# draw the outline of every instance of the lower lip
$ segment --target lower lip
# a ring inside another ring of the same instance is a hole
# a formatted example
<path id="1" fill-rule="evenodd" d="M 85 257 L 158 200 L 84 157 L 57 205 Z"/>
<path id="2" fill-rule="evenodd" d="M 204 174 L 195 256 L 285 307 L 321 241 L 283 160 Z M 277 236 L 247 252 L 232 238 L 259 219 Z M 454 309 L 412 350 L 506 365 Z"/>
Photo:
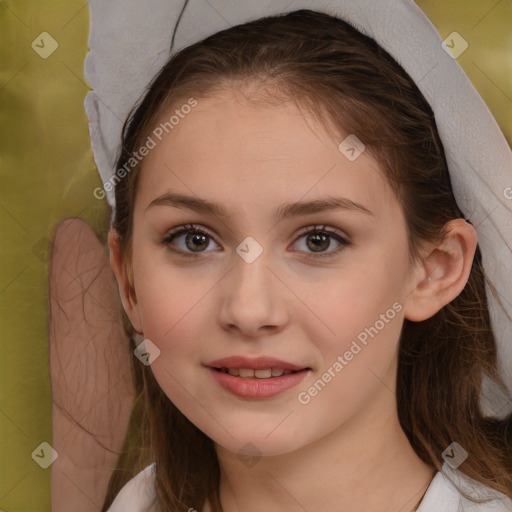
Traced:
<path id="1" fill-rule="evenodd" d="M 209 370 L 214 378 L 220 385 L 224 389 L 239 397 L 255 399 L 261 399 L 273 397 L 299 384 L 306 376 L 309 371 L 308 369 L 301 370 L 291 374 L 278 377 L 272 377 L 267 379 L 249 378 L 243 378 L 224 373 L 213 368 L 209 367 Z"/>

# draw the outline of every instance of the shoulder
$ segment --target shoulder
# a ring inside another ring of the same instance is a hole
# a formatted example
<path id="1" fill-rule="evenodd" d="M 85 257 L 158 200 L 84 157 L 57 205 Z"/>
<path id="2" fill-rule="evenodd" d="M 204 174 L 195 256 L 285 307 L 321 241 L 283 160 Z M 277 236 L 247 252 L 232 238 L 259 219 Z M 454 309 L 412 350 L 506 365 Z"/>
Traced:
<path id="1" fill-rule="evenodd" d="M 131 512 L 158 512 L 155 504 L 156 496 L 154 487 L 156 463 L 152 463 L 130 480 L 125 485 L 118 494 L 107 512 L 125 512 L 128 510 Z"/>
<path id="2" fill-rule="evenodd" d="M 440 511 L 447 512 L 512 512 L 512 500 L 503 494 L 468 477 L 460 471 L 453 469 L 445 463 L 440 472 L 436 473 L 419 507 L 416 512 L 436 512 Z M 462 492 L 470 496 L 471 500 L 463 496 Z"/>

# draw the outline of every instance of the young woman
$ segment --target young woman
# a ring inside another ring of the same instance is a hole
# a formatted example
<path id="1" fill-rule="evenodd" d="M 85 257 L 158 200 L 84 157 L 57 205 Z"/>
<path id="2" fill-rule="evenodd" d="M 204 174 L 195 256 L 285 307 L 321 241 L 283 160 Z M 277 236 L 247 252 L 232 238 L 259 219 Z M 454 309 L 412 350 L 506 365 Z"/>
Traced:
<path id="1" fill-rule="evenodd" d="M 475 499 L 460 482 L 451 488 L 440 472 L 442 456 L 466 458 L 457 469 L 486 488 L 512 495 L 508 421 L 489 421 L 478 408 L 482 372 L 495 379 L 495 346 L 488 314 L 476 233 L 456 204 L 433 112 L 413 81 L 381 47 L 340 19 L 311 11 L 301 11 L 229 28 L 179 52 L 163 67 L 127 124 L 117 168 L 128 170 L 117 184 L 115 216 L 109 238 L 111 260 L 125 310 L 135 331 L 145 338 L 151 364 L 143 367 L 143 445 L 154 464 L 146 471 L 162 510 L 434 510 L 429 488 Z M 510 500 L 503 499 L 481 506 L 510 510 Z M 148 153 L 132 167 L 131 160 L 145 146 Z"/>
<path id="2" fill-rule="evenodd" d="M 222 511 L 326 510 L 413 511 L 512 510 L 511 419 L 487 418 L 481 410 L 482 374 L 499 385 L 495 341 L 488 310 L 482 262 L 476 232 L 456 203 L 442 141 L 432 109 L 408 73 L 377 43 L 337 17 L 305 10 L 257 20 L 225 30 L 176 53 L 151 83 L 144 98 L 126 122 L 116 174 L 114 217 L 108 239 L 111 263 L 132 332 L 138 398 L 128 433 L 139 459 L 118 464 L 133 473 L 146 468 L 125 485 L 126 477 L 113 475 L 103 510 Z"/>

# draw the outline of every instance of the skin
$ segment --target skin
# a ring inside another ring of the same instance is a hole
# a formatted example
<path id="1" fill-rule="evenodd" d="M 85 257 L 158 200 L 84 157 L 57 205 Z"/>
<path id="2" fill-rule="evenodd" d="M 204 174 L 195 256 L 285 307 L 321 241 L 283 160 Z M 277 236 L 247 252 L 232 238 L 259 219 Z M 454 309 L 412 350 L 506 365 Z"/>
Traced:
<path id="1" fill-rule="evenodd" d="M 134 397 L 134 386 L 131 373 L 129 342 L 122 325 L 119 300 L 105 248 L 89 225 L 81 219 L 73 218 L 59 224 L 53 238 L 53 252 L 50 270 L 49 358 L 52 393 L 52 419 L 53 433 L 52 446 L 59 455 L 51 466 L 51 512 L 97 512 L 103 505 L 109 481 L 124 440 Z"/>
<path id="2" fill-rule="evenodd" d="M 475 230 L 461 219 L 450 222 L 448 238 L 438 247 L 424 245 L 422 262 L 412 264 L 409 259 L 405 220 L 397 200 L 368 150 L 351 163 L 338 149 L 341 139 L 325 131 L 322 125 L 289 102 L 278 107 L 251 106 L 237 91 L 227 90 L 203 99 L 144 160 L 135 202 L 131 261 L 125 261 L 114 231 L 110 233 L 111 264 L 118 281 L 122 302 L 136 330 L 161 350 L 151 366 L 160 386 L 178 408 L 215 442 L 223 477 L 220 492 L 224 512 L 288 511 L 311 510 L 380 511 L 414 511 L 436 472 L 417 457 L 400 427 L 396 411 L 395 384 L 398 339 L 403 319 L 426 320 L 460 293 L 467 281 L 477 241 Z M 203 364 L 229 355 L 268 355 L 312 369 L 301 384 L 271 399 L 257 400 L 238 398 L 219 387 Z M 296 396 L 313 385 L 351 345 L 361 331 L 374 324 L 396 302 L 402 309 L 306 406 Z M 371 211 L 371 215 L 355 210 L 332 210 L 275 221 L 274 212 L 282 203 L 313 200 L 335 195 L 350 199 Z M 229 211 L 227 217 L 164 205 L 148 207 L 156 198 L 170 191 L 218 201 Z M 187 247 L 184 234 L 167 247 L 160 242 L 172 228 L 188 223 L 198 224 L 212 236 L 201 254 L 188 258 L 172 252 L 170 248 L 194 254 L 192 241 Z M 333 256 L 315 257 L 314 246 L 298 233 L 301 228 L 321 224 L 338 231 L 351 244 L 340 247 L 334 238 L 321 249 Z M 235 250 L 247 236 L 253 237 L 264 251 L 253 263 L 247 263 Z M 248 462 L 248 442 L 259 455 Z"/>

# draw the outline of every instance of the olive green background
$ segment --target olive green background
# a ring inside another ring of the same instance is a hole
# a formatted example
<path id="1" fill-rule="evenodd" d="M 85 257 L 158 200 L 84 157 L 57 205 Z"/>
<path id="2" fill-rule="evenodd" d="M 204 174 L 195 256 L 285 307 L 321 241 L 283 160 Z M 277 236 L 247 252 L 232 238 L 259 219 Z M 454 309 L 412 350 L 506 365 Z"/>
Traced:
<path id="1" fill-rule="evenodd" d="M 10 512 L 50 511 L 50 468 L 42 469 L 30 456 L 43 440 L 51 444 L 51 399 L 48 362 L 47 288 L 50 241 L 57 222 L 71 216 L 83 217 L 98 231 L 105 225 L 106 204 L 94 198 L 93 191 L 101 183 L 93 161 L 83 103 L 88 87 L 83 76 L 83 61 L 88 50 L 89 8 L 84 0 L 51 1 L 47 0 L 0 0 L 0 109 L 1 115 L 0 152 L 0 315 L 1 329 L 0 362 L 0 509 Z M 470 45 L 458 59 L 500 124 L 510 144 L 512 136 L 512 4 L 509 0 L 455 1 L 445 0 L 417 1 L 430 18 L 443 39 L 456 30 Z M 45 60 L 31 47 L 33 40 L 40 41 L 42 32 L 48 32 L 58 43 L 58 48 Z"/>

